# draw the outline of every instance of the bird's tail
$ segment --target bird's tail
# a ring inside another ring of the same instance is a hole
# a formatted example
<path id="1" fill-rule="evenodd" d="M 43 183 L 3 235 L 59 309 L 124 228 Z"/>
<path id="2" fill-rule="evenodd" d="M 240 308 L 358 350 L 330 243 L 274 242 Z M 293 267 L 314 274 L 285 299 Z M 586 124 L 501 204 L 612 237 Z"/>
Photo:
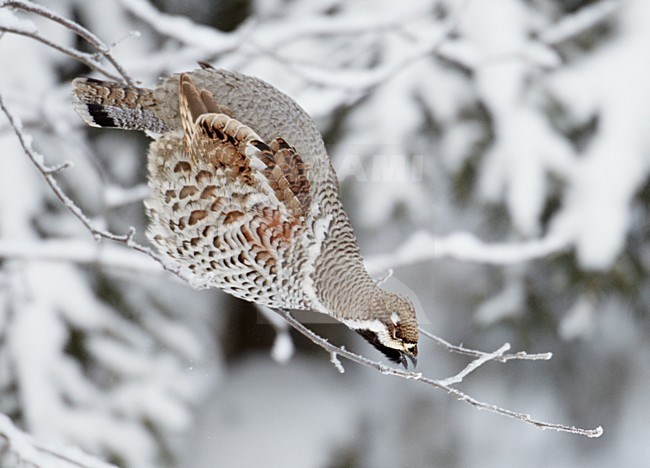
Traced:
<path id="1" fill-rule="evenodd" d="M 156 113 L 156 100 L 151 89 L 133 87 L 114 82 L 104 81 L 91 78 L 78 78 L 72 81 L 74 88 L 73 93 L 74 107 L 79 116 L 90 126 L 99 127 L 106 127 L 162 133 L 165 129 L 165 122 Z"/>

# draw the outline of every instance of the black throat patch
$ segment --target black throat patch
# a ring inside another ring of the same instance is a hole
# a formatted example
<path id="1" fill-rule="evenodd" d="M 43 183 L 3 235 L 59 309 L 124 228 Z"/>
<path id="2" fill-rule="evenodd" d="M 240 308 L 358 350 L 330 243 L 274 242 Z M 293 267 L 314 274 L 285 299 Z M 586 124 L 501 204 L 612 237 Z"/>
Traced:
<path id="1" fill-rule="evenodd" d="M 404 359 L 403 354 L 399 351 L 393 348 L 390 348 L 384 345 L 380 342 L 376 333 L 369 330 L 359 329 L 354 330 L 373 346 L 387 357 L 391 361 L 398 364 L 404 364 Z"/>

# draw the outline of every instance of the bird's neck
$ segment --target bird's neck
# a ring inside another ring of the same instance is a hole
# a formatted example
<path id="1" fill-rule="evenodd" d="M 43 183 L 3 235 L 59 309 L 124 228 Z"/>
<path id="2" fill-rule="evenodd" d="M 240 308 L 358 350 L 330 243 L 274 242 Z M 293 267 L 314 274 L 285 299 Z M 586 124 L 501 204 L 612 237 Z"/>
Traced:
<path id="1" fill-rule="evenodd" d="M 360 320 L 367 319 L 371 313 L 370 306 L 372 299 L 383 292 L 375 283 L 368 273 L 363 262 L 355 237 L 346 215 L 343 211 L 333 210 L 334 221 L 330 225 L 330 233 L 321 246 L 321 252 L 315 264 L 314 284 L 319 302 L 326 308 L 330 315 L 339 320 Z"/>

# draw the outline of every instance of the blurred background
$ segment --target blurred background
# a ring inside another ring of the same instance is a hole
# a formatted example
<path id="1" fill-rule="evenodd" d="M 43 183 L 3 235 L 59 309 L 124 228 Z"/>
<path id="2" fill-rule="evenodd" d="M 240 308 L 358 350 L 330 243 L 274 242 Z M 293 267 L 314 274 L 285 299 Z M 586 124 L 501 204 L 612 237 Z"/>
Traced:
<path id="1" fill-rule="evenodd" d="M 380 276 L 395 269 L 388 285 L 415 298 L 422 327 L 452 342 L 492 352 L 508 341 L 515 351 L 553 352 L 552 361 L 490 363 L 459 386 L 474 397 L 545 420 L 590 428 L 602 425 L 605 433 L 599 440 L 544 430 L 471 408 L 434 389 L 344 362 L 345 374 L 339 374 L 324 351 L 267 319 L 253 306 L 216 291 L 193 291 L 145 256 L 118 244 L 98 243 L 61 204 L 27 158 L 4 114 L 0 119 L 0 412 L 41 442 L 76 446 L 120 467 L 569 467 L 650 466 L 650 367 L 648 202 L 650 198 L 650 1 L 447 0 L 218 0 L 51 0 L 40 4 L 88 28 L 107 44 L 126 71 L 144 85 L 154 85 L 160 75 L 194 69 L 198 60 L 261 77 L 296 99 L 317 121 L 340 177 L 341 195 L 372 273 Z M 137 240 L 145 243 L 146 137 L 140 134 L 87 128 L 71 109 L 70 80 L 94 72 L 34 37 L 95 55 L 86 41 L 55 22 L 5 6 L 0 8 L 0 93 L 49 165 L 71 160 L 75 165 L 56 176 L 62 188 L 95 223 L 121 235 L 134 225 Z M 452 376 L 469 361 L 424 340 L 417 369 L 433 379 Z M 373 359 L 383 358 L 340 324 L 310 324 L 317 332 Z"/>

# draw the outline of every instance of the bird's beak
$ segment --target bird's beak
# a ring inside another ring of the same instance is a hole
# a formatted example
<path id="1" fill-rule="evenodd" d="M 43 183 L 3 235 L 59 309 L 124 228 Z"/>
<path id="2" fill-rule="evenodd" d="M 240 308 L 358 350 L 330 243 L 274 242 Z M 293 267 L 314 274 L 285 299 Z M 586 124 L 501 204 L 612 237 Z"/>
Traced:
<path id="1" fill-rule="evenodd" d="M 413 368 L 417 367 L 417 357 L 413 355 L 407 355 L 407 356 L 411 362 Z"/>
<path id="2" fill-rule="evenodd" d="M 417 365 L 417 357 L 414 356 L 406 353 L 402 353 L 401 355 L 400 364 L 406 369 L 408 369 L 408 364 L 407 357 L 411 364 L 414 369 Z"/>

